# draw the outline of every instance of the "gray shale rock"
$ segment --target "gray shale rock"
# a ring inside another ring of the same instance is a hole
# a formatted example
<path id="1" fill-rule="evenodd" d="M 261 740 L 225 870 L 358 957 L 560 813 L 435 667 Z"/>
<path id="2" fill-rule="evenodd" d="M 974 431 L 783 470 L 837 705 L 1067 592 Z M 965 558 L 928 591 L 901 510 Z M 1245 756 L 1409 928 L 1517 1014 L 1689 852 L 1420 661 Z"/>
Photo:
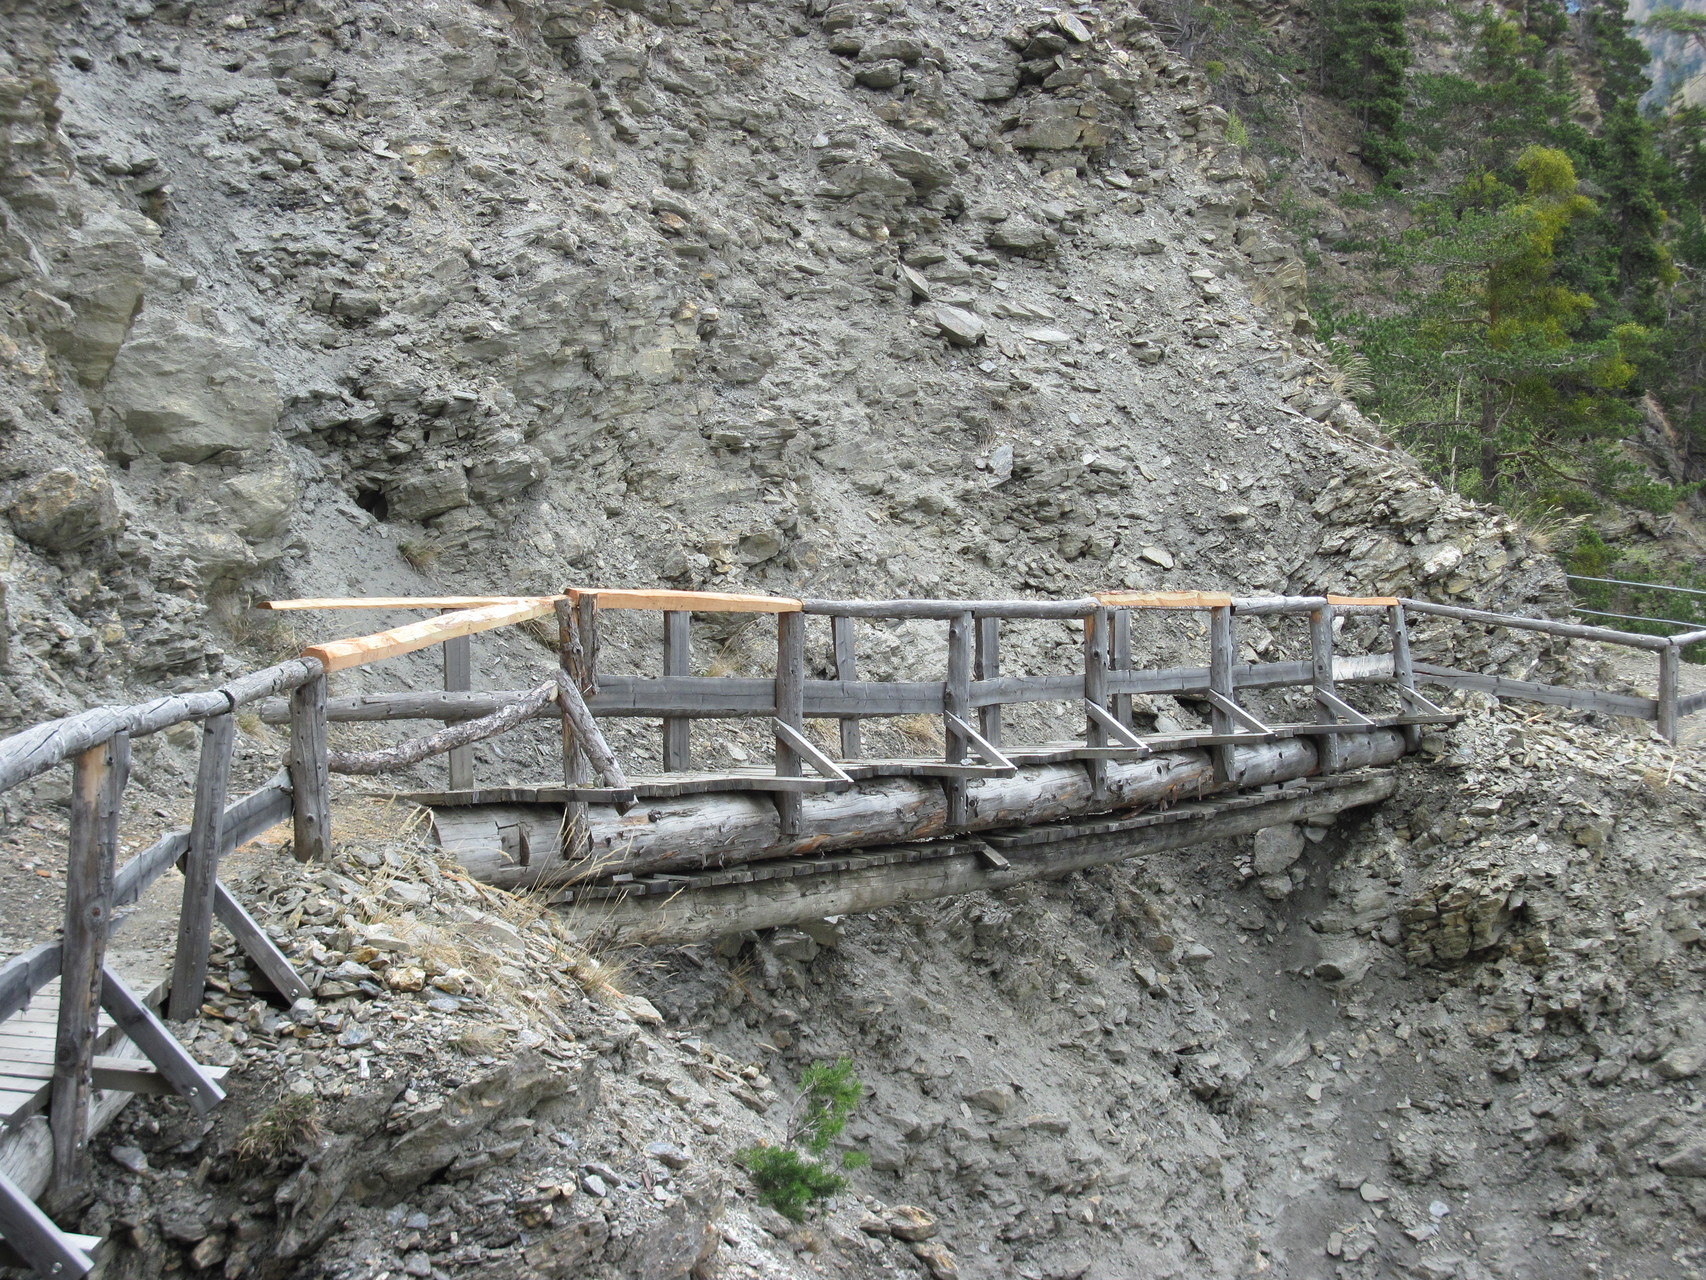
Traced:
<path id="1" fill-rule="evenodd" d="M 279 420 L 281 401 L 274 373 L 249 345 L 183 322 L 171 321 L 140 327 L 119 351 L 106 385 L 106 406 L 113 418 L 129 432 L 140 448 L 168 461 L 199 463 L 228 450 L 253 450 L 266 447 Z"/>

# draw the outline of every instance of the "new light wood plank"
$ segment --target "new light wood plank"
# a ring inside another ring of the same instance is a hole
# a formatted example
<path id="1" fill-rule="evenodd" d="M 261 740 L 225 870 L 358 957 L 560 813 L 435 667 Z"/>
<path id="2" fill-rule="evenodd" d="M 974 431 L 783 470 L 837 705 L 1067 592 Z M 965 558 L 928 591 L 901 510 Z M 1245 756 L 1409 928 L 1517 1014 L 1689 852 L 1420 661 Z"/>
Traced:
<path id="1" fill-rule="evenodd" d="M 551 597 L 513 595 L 507 596 L 371 597 L 335 598 L 307 598 L 257 602 L 256 608 L 275 611 L 303 610 L 380 609 L 462 610 L 543 600 Z"/>
<path id="2" fill-rule="evenodd" d="M 1233 599 L 1230 594 L 1213 592 L 1169 591 L 1140 592 L 1134 591 L 1111 591 L 1099 593 L 1095 597 L 1105 606 L 1115 608 L 1198 609 L 1207 609 L 1231 606 Z"/>
<path id="3" fill-rule="evenodd" d="M 540 597 L 456 611 L 375 634 L 312 645 L 303 650 L 302 657 L 318 660 L 327 672 L 349 669 L 439 644 L 449 639 L 516 624 L 552 613 L 556 597 Z"/>

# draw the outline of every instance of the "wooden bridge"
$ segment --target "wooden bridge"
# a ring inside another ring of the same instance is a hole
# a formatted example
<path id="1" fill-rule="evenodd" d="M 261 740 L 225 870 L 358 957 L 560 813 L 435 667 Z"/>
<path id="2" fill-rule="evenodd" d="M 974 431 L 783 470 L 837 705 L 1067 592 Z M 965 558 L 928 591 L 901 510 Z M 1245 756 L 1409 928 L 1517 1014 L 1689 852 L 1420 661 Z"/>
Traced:
<path id="1" fill-rule="evenodd" d="M 549 886 L 569 911 L 593 902 L 601 926 L 632 940 L 685 940 L 1014 883 L 1372 803 L 1393 792 L 1389 763 L 1417 745 L 1422 729 L 1454 721 L 1417 686 L 1463 688 L 1650 721 L 1674 742 L 1679 718 L 1706 708 L 1706 695 L 1678 698 L 1680 651 L 1706 632 L 1663 638 L 1405 599 L 1112 592 L 1067 601 L 807 600 L 694 592 L 588 589 L 551 596 L 274 601 L 270 609 L 411 609 L 440 615 L 370 635 L 313 645 L 296 658 L 208 691 L 83 712 L 0 739 L 0 791 L 69 762 L 73 791 L 63 934 L 0 964 L 0 1242 L 45 1277 L 85 1275 L 99 1242 L 62 1232 L 35 1202 L 72 1206 L 89 1173 L 88 1139 L 135 1092 L 176 1092 L 203 1113 L 223 1098 L 218 1071 L 194 1062 L 160 1021 L 199 1014 L 214 918 L 225 926 L 285 1003 L 311 994 L 268 935 L 217 879 L 222 856 L 286 820 L 298 860 L 324 858 L 331 847 L 330 774 L 378 775 L 446 756 L 446 789 L 400 793 L 432 809 L 440 838 L 477 875 L 501 886 Z M 1415 615 L 1647 649 L 1657 659 L 1656 697 L 1556 686 L 1414 661 L 1409 626 Z M 118 831 L 132 739 L 193 721 L 203 735 L 191 826 L 165 835 L 117 869 Z M 141 894 L 171 866 L 184 872 L 177 952 L 170 975 L 120 973 L 107 942 Z M 689 626 L 693 613 L 747 613 L 774 618 L 777 656 L 769 676 L 694 675 Z M 939 680 L 877 681 L 858 677 L 859 623 L 909 618 L 945 623 Z M 557 662 L 530 690 L 472 690 L 472 636 L 553 619 Z M 560 743 L 561 778 L 476 786 L 471 745 L 545 720 Z M 701 719 L 758 719 L 775 741 L 773 762 L 757 769 L 694 770 L 690 725 Z M 290 726 L 281 771 L 251 795 L 228 799 L 237 711 L 258 703 L 263 719 Z M 327 677 L 431 647 L 443 650 L 443 689 L 329 696 Z M 661 615 L 661 656 L 653 677 L 601 671 L 600 617 L 614 610 Z M 1162 612 L 1195 614 L 1207 622 L 1204 664 L 1151 670 L 1136 662 L 1135 621 Z M 1041 620 L 1078 628 L 1076 671 L 1049 674 L 1011 672 L 1002 663 L 1003 628 Z M 1307 656 L 1282 661 L 1238 662 L 1238 620 L 1290 617 L 1307 623 Z M 939 720 L 942 752 L 881 758 L 865 752 L 863 723 L 898 716 Z M 599 728 L 611 716 L 659 720 L 663 774 L 629 775 Z M 446 727 L 380 750 L 331 751 L 329 723 L 426 719 Z M 1082 731 L 1063 741 L 1014 742 L 1003 709 L 1029 703 L 1064 704 Z M 1202 731 L 1141 733 L 1132 700 L 1169 694 L 1205 710 Z M 1303 718 L 1289 722 L 1255 704 L 1299 690 Z M 808 658 L 812 626 L 824 627 L 817 670 Z M 814 736 L 812 722 L 833 721 L 833 739 Z M 1337 652 L 1353 637 L 1365 652 Z"/>

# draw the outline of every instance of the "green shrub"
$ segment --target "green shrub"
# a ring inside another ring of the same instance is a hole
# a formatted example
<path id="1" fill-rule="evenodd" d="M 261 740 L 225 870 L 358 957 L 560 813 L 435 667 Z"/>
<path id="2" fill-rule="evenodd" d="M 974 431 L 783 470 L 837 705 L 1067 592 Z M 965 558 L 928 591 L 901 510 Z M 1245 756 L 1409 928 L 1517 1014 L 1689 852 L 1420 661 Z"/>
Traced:
<path id="1" fill-rule="evenodd" d="M 741 1150 L 737 1158 L 748 1171 L 759 1192 L 759 1201 L 792 1220 L 803 1221 L 809 1208 L 846 1188 L 846 1179 L 826 1165 L 789 1147 L 771 1147 L 759 1146 Z"/>
<path id="2" fill-rule="evenodd" d="M 801 1090 L 788 1126 L 788 1146 L 756 1146 L 739 1151 L 736 1158 L 747 1169 L 763 1203 L 795 1221 L 802 1221 L 809 1209 L 846 1188 L 846 1178 L 821 1159 L 841 1133 L 864 1096 L 864 1086 L 854 1073 L 851 1060 L 844 1057 L 832 1063 L 816 1062 L 801 1075 Z M 857 1150 L 843 1153 L 840 1166 L 848 1171 L 869 1166 L 869 1155 Z M 793 1143 L 805 1149 L 805 1154 L 795 1149 Z"/>

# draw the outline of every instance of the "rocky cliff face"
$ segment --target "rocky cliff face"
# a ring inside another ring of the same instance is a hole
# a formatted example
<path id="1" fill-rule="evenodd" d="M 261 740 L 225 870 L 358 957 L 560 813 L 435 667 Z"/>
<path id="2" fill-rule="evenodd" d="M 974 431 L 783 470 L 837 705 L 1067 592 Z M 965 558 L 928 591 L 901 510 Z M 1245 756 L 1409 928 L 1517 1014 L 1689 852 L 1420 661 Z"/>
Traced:
<path id="1" fill-rule="evenodd" d="M 254 594 L 544 590 L 579 581 L 883 594 L 1061 592 L 1124 585 L 1493 593 L 1532 589 L 1547 577 L 1514 526 L 1434 489 L 1336 393 L 1300 302 L 1303 273 L 1203 84 L 1124 2 L 1061 12 L 993 4 L 446 4 L 277 3 L 13 5 L 5 29 L 0 307 L 7 350 L 0 401 L 0 556 L 10 671 L 0 716 L 15 724 L 123 685 L 169 688 L 266 655 L 242 612 Z"/>

